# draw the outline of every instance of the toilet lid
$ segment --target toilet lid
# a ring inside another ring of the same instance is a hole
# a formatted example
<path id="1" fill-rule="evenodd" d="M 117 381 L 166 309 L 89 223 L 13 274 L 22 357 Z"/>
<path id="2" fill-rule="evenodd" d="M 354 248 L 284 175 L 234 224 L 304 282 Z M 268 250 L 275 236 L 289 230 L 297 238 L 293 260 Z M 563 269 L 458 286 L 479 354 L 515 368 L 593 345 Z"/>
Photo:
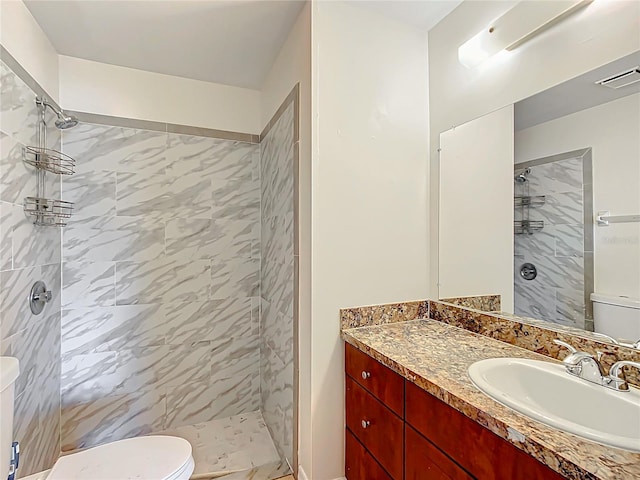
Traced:
<path id="1" fill-rule="evenodd" d="M 47 480 L 172 480 L 180 478 L 189 478 L 193 470 L 192 448 L 188 441 L 181 438 L 168 436 L 148 436 L 121 440 L 62 457 L 55 464 Z"/>

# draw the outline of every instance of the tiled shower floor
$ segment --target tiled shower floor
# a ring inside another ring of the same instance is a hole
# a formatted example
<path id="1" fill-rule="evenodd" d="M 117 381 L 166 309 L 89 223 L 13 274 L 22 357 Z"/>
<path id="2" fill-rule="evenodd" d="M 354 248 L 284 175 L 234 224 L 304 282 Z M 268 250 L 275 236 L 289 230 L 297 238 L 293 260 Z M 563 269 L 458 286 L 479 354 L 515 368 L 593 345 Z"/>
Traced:
<path id="1" fill-rule="evenodd" d="M 254 412 L 189 426 L 180 427 L 158 433 L 182 437 L 192 444 L 195 467 L 192 479 L 196 480 L 222 477 L 226 480 L 269 480 L 279 478 L 291 473 L 287 463 L 280 460 L 279 456 L 260 412 Z"/>
<path id="2" fill-rule="evenodd" d="M 231 417 L 155 433 L 156 434 L 177 436 L 187 440 L 192 444 L 195 467 L 191 480 L 203 480 L 215 478 L 221 478 L 225 480 L 270 480 L 282 478 L 291 472 L 288 464 L 280 459 L 260 411 Z M 49 471 L 22 478 L 24 480 L 44 480 Z"/>

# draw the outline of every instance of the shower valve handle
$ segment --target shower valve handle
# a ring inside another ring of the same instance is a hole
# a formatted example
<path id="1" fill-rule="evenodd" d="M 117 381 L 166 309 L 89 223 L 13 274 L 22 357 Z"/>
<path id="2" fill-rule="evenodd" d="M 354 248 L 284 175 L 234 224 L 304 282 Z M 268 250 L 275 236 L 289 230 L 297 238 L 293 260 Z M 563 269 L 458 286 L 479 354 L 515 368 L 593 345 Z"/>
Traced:
<path id="1" fill-rule="evenodd" d="M 50 291 L 46 291 L 41 293 L 37 293 L 32 296 L 32 301 L 46 302 L 50 301 L 52 297 L 52 292 Z"/>

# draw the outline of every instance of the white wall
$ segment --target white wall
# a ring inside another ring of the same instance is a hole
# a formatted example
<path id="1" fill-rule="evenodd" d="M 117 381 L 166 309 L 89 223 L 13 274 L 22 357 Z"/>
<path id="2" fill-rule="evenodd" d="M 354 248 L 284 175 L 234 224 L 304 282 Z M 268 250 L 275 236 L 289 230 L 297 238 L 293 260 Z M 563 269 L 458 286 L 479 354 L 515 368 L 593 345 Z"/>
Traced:
<path id="1" fill-rule="evenodd" d="M 40 85 L 54 101 L 59 102 L 58 61 L 57 53 L 29 11 L 21 0 L 2 0 L 0 4 L 0 43 Z"/>
<path id="2" fill-rule="evenodd" d="M 429 32 L 430 96 L 430 135 L 433 140 L 431 151 L 431 168 L 430 213 L 434 220 L 438 214 L 438 187 L 437 138 L 441 132 L 526 97 L 640 49 L 640 2 L 620 0 L 595 1 L 574 16 L 569 18 L 507 55 L 503 55 L 475 69 L 468 69 L 459 64 L 457 57 L 458 47 L 510 8 L 515 1 L 466 1 Z M 430 239 L 431 268 L 430 283 L 432 294 L 436 292 L 437 272 L 437 229 L 432 227 Z"/>
<path id="3" fill-rule="evenodd" d="M 612 215 L 640 214 L 640 94 L 635 94 L 516 132 L 515 139 L 516 163 L 592 146 L 594 189 L 594 211 L 609 210 Z M 604 294 L 625 295 L 640 299 L 640 223 L 624 224 L 613 224 L 608 227 L 594 227 L 595 292 Z"/>
<path id="4" fill-rule="evenodd" d="M 60 56 L 60 103 L 64 109 L 114 116 L 187 125 L 255 134 L 260 134 L 260 91 L 217 84 L 112 65 L 66 56 Z"/>
<path id="5" fill-rule="evenodd" d="M 310 132 L 311 42 L 311 11 L 310 4 L 306 3 L 299 15 L 261 87 L 261 126 L 264 127 L 272 117 L 295 85 L 300 82 L 302 104 L 300 108 L 305 110 L 308 115 L 301 117 L 301 121 L 306 122 L 308 131 Z"/>
<path id="6" fill-rule="evenodd" d="M 311 8 L 308 2 L 299 15 L 288 37 L 263 84 L 261 91 L 261 127 L 265 126 L 295 85 L 299 82 L 300 94 L 299 126 L 300 130 L 299 155 L 299 237 L 299 329 L 298 333 L 299 345 L 299 397 L 298 410 L 299 446 L 299 464 L 303 471 L 310 471 L 311 457 Z"/>
<path id="7" fill-rule="evenodd" d="M 440 243 L 439 260 L 439 298 L 446 298 L 462 296 L 500 294 L 502 310 L 513 311 L 514 296 L 513 277 L 513 249 L 514 245 L 513 228 L 514 213 L 513 204 L 514 111 L 513 104 L 444 132 L 440 136 L 440 198 L 439 239 Z"/>
<path id="8" fill-rule="evenodd" d="M 344 475 L 344 350 L 339 335 L 339 308 L 344 307 L 425 298 L 427 289 L 427 245 L 428 71 L 426 34 L 412 27 L 384 17 L 374 11 L 341 2 L 315 2 L 312 6 L 312 244 L 312 378 L 312 459 L 311 470 L 304 469 L 311 480 L 328 480 Z"/>

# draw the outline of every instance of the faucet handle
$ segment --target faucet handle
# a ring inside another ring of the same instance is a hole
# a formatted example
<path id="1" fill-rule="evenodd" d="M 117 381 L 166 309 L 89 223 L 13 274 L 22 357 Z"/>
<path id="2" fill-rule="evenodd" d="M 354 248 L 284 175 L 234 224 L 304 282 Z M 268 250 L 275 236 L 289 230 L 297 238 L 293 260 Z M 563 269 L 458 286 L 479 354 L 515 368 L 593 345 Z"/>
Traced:
<path id="1" fill-rule="evenodd" d="M 578 352 L 578 350 L 569 344 L 563 341 L 556 339 L 555 339 L 552 341 L 556 344 L 569 350 L 570 354 L 573 354 Z"/>
<path id="2" fill-rule="evenodd" d="M 631 361 L 623 360 L 624 361 L 619 361 L 613 364 L 611 368 L 610 369 L 610 375 L 612 376 L 619 377 L 620 372 L 621 372 L 623 367 L 628 366 L 634 367 L 640 370 L 640 362 Z"/>
<path id="3" fill-rule="evenodd" d="M 623 367 L 628 366 L 634 367 L 640 370 L 640 362 L 628 361 L 618 361 L 611 366 L 609 373 L 609 381 L 613 383 L 616 390 L 620 390 L 627 391 L 629 390 L 628 384 L 624 375 Z"/>

